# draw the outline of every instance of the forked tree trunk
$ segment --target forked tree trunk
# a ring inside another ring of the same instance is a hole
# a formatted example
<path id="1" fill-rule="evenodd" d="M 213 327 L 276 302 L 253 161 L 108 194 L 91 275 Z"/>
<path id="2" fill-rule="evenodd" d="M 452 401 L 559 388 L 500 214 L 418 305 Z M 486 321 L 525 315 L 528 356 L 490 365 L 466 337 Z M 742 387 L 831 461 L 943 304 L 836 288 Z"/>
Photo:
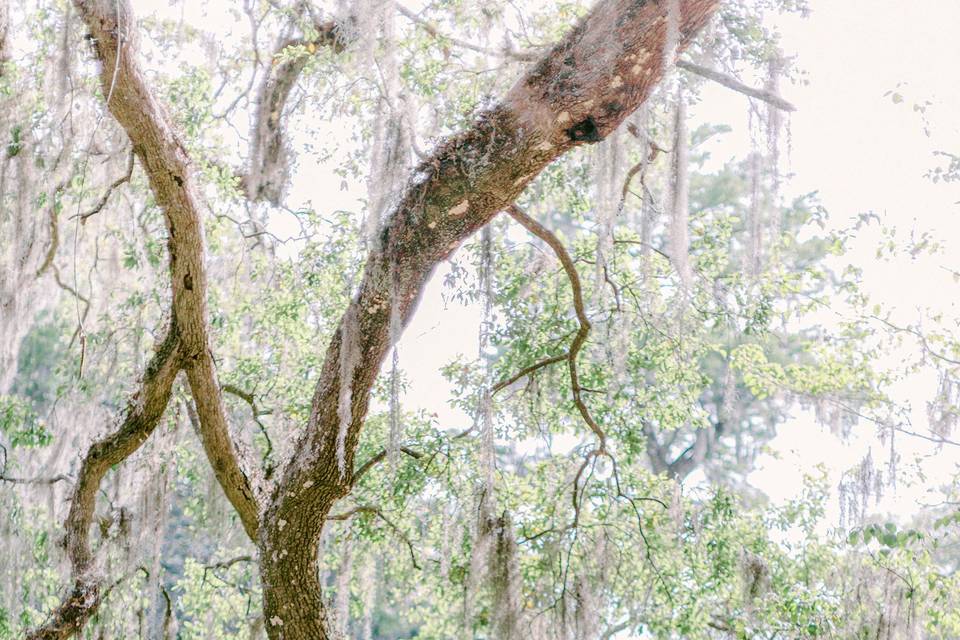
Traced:
<path id="1" fill-rule="evenodd" d="M 472 127 L 446 141 L 416 171 L 368 257 L 360 290 L 346 311 L 330 343 L 312 401 L 310 418 L 293 456 L 264 505 L 254 496 L 229 436 L 213 359 L 206 305 L 205 249 L 198 193 L 190 174 L 190 160 L 139 68 L 135 22 L 127 0 L 73 0 L 93 39 L 108 108 L 128 135 L 168 225 L 177 360 L 169 374 L 185 369 L 197 405 L 204 448 L 215 474 L 249 535 L 259 547 L 266 630 L 273 640 L 327 639 L 332 633 L 319 582 L 318 549 L 322 528 L 334 504 L 352 489 L 354 458 L 373 385 L 390 346 L 392 306 L 406 325 L 434 268 L 466 239 L 515 201 L 527 184 L 552 161 L 575 146 L 602 140 L 647 98 L 675 56 L 683 50 L 716 9 L 720 0 L 600 0 L 591 12 L 517 82 L 499 105 L 479 115 Z M 58 611 L 70 614 L 69 626 L 56 627 L 57 615 L 34 637 L 69 638 L 99 606 L 100 588 L 86 590 L 81 600 L 66 600 Z M 94 504 L 74 499 L 82 514 L 68 534 L 84 544 Z M 349 375 L 349 419 L 341 435 L 341 371 Z M 85 556 L 73 572 L 78 586 L 84 586 L 89 562 Z M 344 338 L 356 346 L 346 365 L 341 361 Z M 118 464 L 137 447 L 126 447 L 111 458 Z M 144 423 L 152 429 L 161 412 L 154 411 Z M 147 379 L 143 391 L 149 392 L 159 385 Z M 338 448 L 346 459 L 338 465 Z"/>
<path id="2" fill-rule="evenodd" d="M 684 49 L 720 4 L 718 0 L 685 0 L 673 3 L 644 0 L 601 0 L 579 25 L 525 74 L 498 105 L 479 116 L 471 128 L 446 142 L 413 172 L 423 179 L 409 183 L 405 194 L 388 218 L 378 247 L 368 256 L 362 284 L 329 347 L 313 402 L 310 423 L 297 447 L 297 453 L 272 495 L 260 528 L 261 575 L 263 579 L 265 620 L 270 639 L 324 639 L 330 637 L 329 616 L 325 611 L 319 579 L 317 552 L 323 524 L 335 502 L 350 491 L 353 458 L 374 380 L 389 349 L 391 304 L 399 302 L 402 321 L 406 325 L 435 266 L 518 197 L 527 184 L 552 161 L 576 145 L 602 140 L 647 98 L 673 60 L 664 60 L 665 47 L 675 56 Z M 346 472 L 342 478 L 337 466 L 341 344 L 345 332 L 359 341 L 359 365 L 353 370 L 351 420 L 346 436 Z M 669 4 L 680 5 L 678 46 L 666 45 Z"/>

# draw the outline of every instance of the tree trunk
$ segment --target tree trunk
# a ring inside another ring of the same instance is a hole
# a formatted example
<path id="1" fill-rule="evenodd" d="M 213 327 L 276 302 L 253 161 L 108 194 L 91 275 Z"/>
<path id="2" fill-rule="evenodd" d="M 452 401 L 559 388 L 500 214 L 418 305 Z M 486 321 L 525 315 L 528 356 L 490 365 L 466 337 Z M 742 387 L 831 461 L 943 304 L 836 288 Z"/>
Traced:
<path id="1" fill-rule="evenodd" d="M 405 193 L 386 222 L 377 246 L 368 257 L 360 290 L 345 313 L 328 348 L 307 427 L 267 506 L 259 531 L 267 634 L 273 639 L 326 639 L 333 633 L 323 601 L 317 559 L 321 530 L 333 504 L 351 490 L 354 458 L 372 386 L 390 346 L 390 310 L 395 303 L 404 326 L 409 319 L 435 266 L 518 197 L 526 185 L 552 161 L 575 146 L 602 140 L 649 96 L 673 57 L 686 48 L 719 5 L 718 0 L 683 0 L 679 6 L 677 47 L 667 45 L 668 3 L 639 0 L 602 0 L 570 33 L 516 83 L 500 104 L 481 114 L 470 129 L 450 139 L 416 169 Z M 341 371 L 351 372 L 349 424 L 341 435 Z M 356 367 L 341 367 L 343 336 L 357 342 Z M 345 441 L 345 472 L 341 474 L 337 461 L 338 439 Z"/>
<path id="2" fill-rule="evenodd" d="M 577 26 L 518 81 L 498 105 L 480 114 L 471 128 L 449 139 L 417 168 L 367 259 L 362 283 L 329 344 L 311 406 L 310 418 L 292 456 L 265 505 L 254 495 L 228 431 L 213 358 L 207 314 L 205 250 L 198 192 L 191 176 L 190 159 L 139 68 L 134 18 L 127 1 L 73 0 L 92 37 L 109 110 L 128 135 L 168 225 L 173 324 L 177 333 L 177 366 L 185 368 L 197 406 L 204 448 L 215 474 L 248 533 L 259 547 L 266 630 L 272 640 L 327 639 L 333 632 L 319 581 L 318 550 L 322 527 L 335 503 L 352 490 L 355 454 L 374 382 L 396 335 L 389 328 L 396 317 L 406 325 L 434 268 L 464 241 L 512 203 L 547 164 L 578 145 L 600 141 L 645 101 L 666 70 L 718 7 L 720 0 L 601 0 Z M 40 637 L 69 637 L 83 623 L 79 620 L 51 633 Z"/>

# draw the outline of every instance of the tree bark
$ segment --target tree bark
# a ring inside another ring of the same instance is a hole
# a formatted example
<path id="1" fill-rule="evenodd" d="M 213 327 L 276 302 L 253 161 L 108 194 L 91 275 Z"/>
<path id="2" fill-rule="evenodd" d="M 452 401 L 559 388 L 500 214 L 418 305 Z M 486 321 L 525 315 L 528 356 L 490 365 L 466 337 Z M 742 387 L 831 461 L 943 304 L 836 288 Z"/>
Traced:
<path id="1" fill-rule="evenodd" d="M 74 584 L 44 625 L 30 632 L 28 638 L 38 640 L 66 639 L 75 635 L 98 609 L 109 588 L 90 547 L 89 530 L 94 515 L 100 483 L 111 467 L 124 461 L 144 443 L 158 424 L 168 404 L 174 379 L 185 369 L 200 413 L 202 442 L 216 476 L 251 539 L 256 539 L 260 511 L 230 439 L 210 344 L 206 304 L 206 278 L 203 229 L 186 152 L 150 90 L 137 63 L 137 30 L 129 3 L 112 0 L 74 0 L 89 33 L 100 65 L 100 78 L 108 109 L 127 133 L 167 222 L 169 262 L 173 296 L 170 329 L 158 346 L 138 390 L 131 397 L 117 431 L 92 445 L 82 462 L 65 525 L 65 542 Z"/>
<path id="2" fill-rule="evenodd" d="M 471 128 L 445 142 L 418 168 L 380 234 L 380 243 L 367 258 L 363 281 L 329 345 L 313 399 L 309 423 L 269 501 L 259 533 L 266 627 L 272 640 L 330 638 L 318 575 L 317 554 L 321 530 L 333 504 L 350 491 L 354 454 L 368 406 L 370 391 L 390 344 L 390 319 L 394 304 L 404 326 L 409 319 L 435 266 L 451 254 L 462 242 L 515 200 L 527 184 L 553 160 L 577 145 L 602 140 L 648 97 L 671 60 L 665 60 L 668 3 L 645 0 L 602 0 L 572 31 L 515 84 L 498 106 L 480 114 Z M 351 418 L 345 436 L 346 471 L 341 474 L 337 461 L 341 375 L 344 338 L 357 342 L 358 359 L 349 382 Z M 683 50 L 720 4 L 718 0 L 684 0 L 679 3 L 679 36 L 674 56 Z"/>
<path id="3" fill-rule="evenodd" d="M 102 480 L 110 468 L 124 461 L 138 449 L 152 433 L 162 417 L 169 401 L 173 384 L 180 369 L 181 344 L 176 326 L 172 324 L 148 365 L 139 389 L 129 399 L 122 421 L 116 431 L 91 445 L 83 460 L 71 499 L 71 504 L 65 524 L 66 535 L 64 540 L 74 582 L 69 594 L 51 615 L 44 625 L 32 631 L 27 637 L 31 640 L 63 640 L 76 634 L 99 608 L 104 594 L 105 578 L 97 564 L 90 546 L 89 530 L 95 514 L 96 498 Z"/>
<path id="4" fill-rule="evenodd" d="M 247 174 L 244 178 L 244 189 L 248 198 L 255 202 L 264 200 L 278 207 L 282 203 L 289 178 L 289 151 L 286 147 L 283 116 L 289 96 L 301 73 L 309 61 L 309 56 L 302 55 L 286 60 L 277 59 L 285 50 L 298 47 L 313 48 L 329 47 L 336 53 L 342 52 L 347 45 L 343 31 L 334 21 L 314 24 L 318 36 L 312 40 L 300 39 L 288 39 L 280 43 L 261 81 L 257 97 Z"/>

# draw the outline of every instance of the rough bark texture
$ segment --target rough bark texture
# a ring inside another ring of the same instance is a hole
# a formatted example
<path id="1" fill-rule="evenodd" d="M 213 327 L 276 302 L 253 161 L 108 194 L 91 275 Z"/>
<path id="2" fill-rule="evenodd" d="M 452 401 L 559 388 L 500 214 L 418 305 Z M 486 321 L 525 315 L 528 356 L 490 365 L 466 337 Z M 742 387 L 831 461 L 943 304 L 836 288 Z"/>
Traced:
<path id="1" fill-rule="evenodd" d="M 384 226 L 378 247 L 368 256 L 362 285 L 343 318 L 356 318 L 356 326 L 349 329 L 359 339 L 359 364 L 352 373 L 351 420 L 346 436 L 346 472 L 341 475 L 337 465 L 338 402 L 343 321 L 329 345 L 321 375 L 315 391 L 309 424 L 269 502 L 260 532 L 261 560 L 266 626 L 271 639 L 329 638 L 318 576 L 317 553 L 321 529 L 333 503 L 349 492 L 354 454 L 368 405 L 370 390 L 388 349 L 391 304 L 398 303 L 401 320 L 406 324 L 434 267 L 517 197 L 526 185 L 550 162 L 576 145 L 602 140 L 648 97 L 664 70 L 663 52 L 666 33 L 666 3 L 638 0 L 604 0 L 517 83 L 499 105 L 479 115 L 473 127 L 447 141 L 417 169 L 404 195 Z M 718 7 L 718 0 L 684 0 L 681 4 L 679 53 Z M 396 274 L 396 295 L 391 296 L 391 274 Z"/>
<path id="2" fill-rule="evenodd" d="M 174 323 L 160 343 L 148 366 L 138 390 L 130 397 L 118 430 L 91 445 L 83 460 L 71 499 L 71 506 L 65 523 L 66 535 L 64 540 L 71 567 L 74 583 L 69 594 L 52 614 L 46 624 L 32 632 L 28 637 L 32 640 L 51 640 L 68 638 L 77 633 L 100 606 L 106 578 L 96 564 L 89 534 L 101 481 L 111 467 L 124 461 L 146 441 L 161 419 L 169 400 L 173 384 L 180 367 L 181 343 Z"/>
<path id="3" fill-rule="evenodd" d="M 323 524 L 335 502 L 351 490 L 355 454 L 372 387 L 390 346 L 392 305 L 406 325 L 434 268 L 465 240 L 513 202 L 529 182 L 552 161 L 577 145 L 602 140 L 647 98 L 672 60 L 664 60 L 668 3 L 651 0 L 601 0 L 590 14 L 518 81 L 498 106 L 480 114 L 471 128 L 445 142 L 418 168 L 386 222 L 366 263 L 363 281 L 330 343 L 313 398 L 309 422 L 262 513 L 230 439 L 211 347 L 207 320 L 203 230 L 189 158 L 137 65 L 137 38 L 133 16 L 127 0 L 73 0 L 93 40 L 109 110 L 128 135 L 167 223 L 173 297 L 172 328 L 120 430 L 90 450 L 67 523 L 77 587 L 45 627 L 33 634 L 37 638 L 64 638 L 72 636 L 98 607 L 103 583 L 86 581 L 92 561 L 87 536 L 97 486 L 109 466 L 126 458 L 152 432 L 169 398 L 169 387 L 181 366 L 186 370 L 199 415 L 202 441 L 215 474 L 251 538 L 259 544 L 266 630 L 272 639 L 323 639 L 331 636 L 318 575 L 318 547 Z M 679 45 L 670 55 L 681 52 L 716 9 L 720 0 L 681 0 Z M 341 371 L 349 373 L 350 420 L 345 433 L 346 468 L 337 467 Z M 341 346 L 344 335 L 357 342 L 357 367 L 341 365 Z M 274 91 L 281 105 L 290 88 L 275 78 Z"/>
<path id="4" fill-rule="evenodd" d="M 252 540 L 257 536 L 259 510 L 228 433 L 223 403 L 210 347 L 207 319 L 203 229 L 186 152 L 137 67 L 137 28 L 128 3 L 111 0 L 74 1 L 89 32 L 100 65 L 101 82 L 109 110 L 125 130 L 166 219 L 173 298 L 170 328 L 149 364 L 140 387 L 131 398 L 117 431 L 92 445 L 83 460 L 65 524 L 65 544 L 71 564 L 73 587 L 45 624 L 29 634 L 30 639 L 56 639 L 73 637 L 97 611 L 104 595 L 106 578 L 97 566 L 88 533 L 94 515 L 100 483 L 109 469 L 127 459 L 151 434 L 165 411 L 177 373 L 185 369 L 199 411 L 203 444 L 215 474 Z"/>

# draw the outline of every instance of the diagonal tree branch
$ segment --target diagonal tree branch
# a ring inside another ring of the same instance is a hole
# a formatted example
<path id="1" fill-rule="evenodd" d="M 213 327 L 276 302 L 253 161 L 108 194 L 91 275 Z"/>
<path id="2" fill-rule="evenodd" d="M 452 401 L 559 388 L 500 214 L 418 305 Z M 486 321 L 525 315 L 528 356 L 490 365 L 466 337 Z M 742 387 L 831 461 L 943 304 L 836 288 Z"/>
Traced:
<path id="1" fill-rule="evenodd" d="M 330 341 L 312 402 L 309 422 L 270 498 L 260 535 L 265 614 L 271 637 L 328 637 L 316 564 L 319 539 L 323 523 L 336 501 L 350 491 L 354 458 L 375 378 L 391 344 L 391 317 L 406 325 L 435 266 L 515 200 L 528 183 L 553 160 L 578 145 L 602 140 L 648 97 L 664 72 L 716 10 L 719 0 L 680 0 L 677 47 L 667 47 L 667 4 L 638 0 L 601 0 L 569 34 L 519 79 L 499 104 L 479 114 L 471 127 L 443 143 L 418 167 L 378 236 L 380 242 L 368 256 L 361 285 Z M 338 464 L 338 449 L 344 454 L 343 464 Z"/>
<path id="2" fill-rule="evenodd" d="M 686 60 L 678 60 L 675 65 L 682 69 L 718 83 L 732 90 L 767 103 L 781 110 L 791 112 L 796 111 L 796 107 L 791 103 L 775 93 L 764 89 L 758 89 L 748 86 L 732 76 L 723 73 Z"/>
<path id="3" fill-rule="evenodd" d="M 569 359 L 569 351 L 555 356 L 545 358 L 535 363 L 524 368 L 511 377 L 501 380 L 492 387 L 492 392 L 495 393 L 511 385 L 524 377 L 532 374 L 540 369 L 556 363 L 564 361 Z"/>
<path id="4" fill-rule="evenodd" d="M 442 33 L 432 24 L 427 20 L 399 3 L 396 3 L 396 8 L 399 13 L 424 30 L 427 34 L 441 42 L 451 44 L 459 48 L 463 48 L 487 55 L 501 57 L 530 62 L 538 60 L 542 56 L 542 52 L 530 51 L 518 51 L 511 48 L 505 48 L 501 50 L 492 50 L 464 40 L 455 38 Z"/>

